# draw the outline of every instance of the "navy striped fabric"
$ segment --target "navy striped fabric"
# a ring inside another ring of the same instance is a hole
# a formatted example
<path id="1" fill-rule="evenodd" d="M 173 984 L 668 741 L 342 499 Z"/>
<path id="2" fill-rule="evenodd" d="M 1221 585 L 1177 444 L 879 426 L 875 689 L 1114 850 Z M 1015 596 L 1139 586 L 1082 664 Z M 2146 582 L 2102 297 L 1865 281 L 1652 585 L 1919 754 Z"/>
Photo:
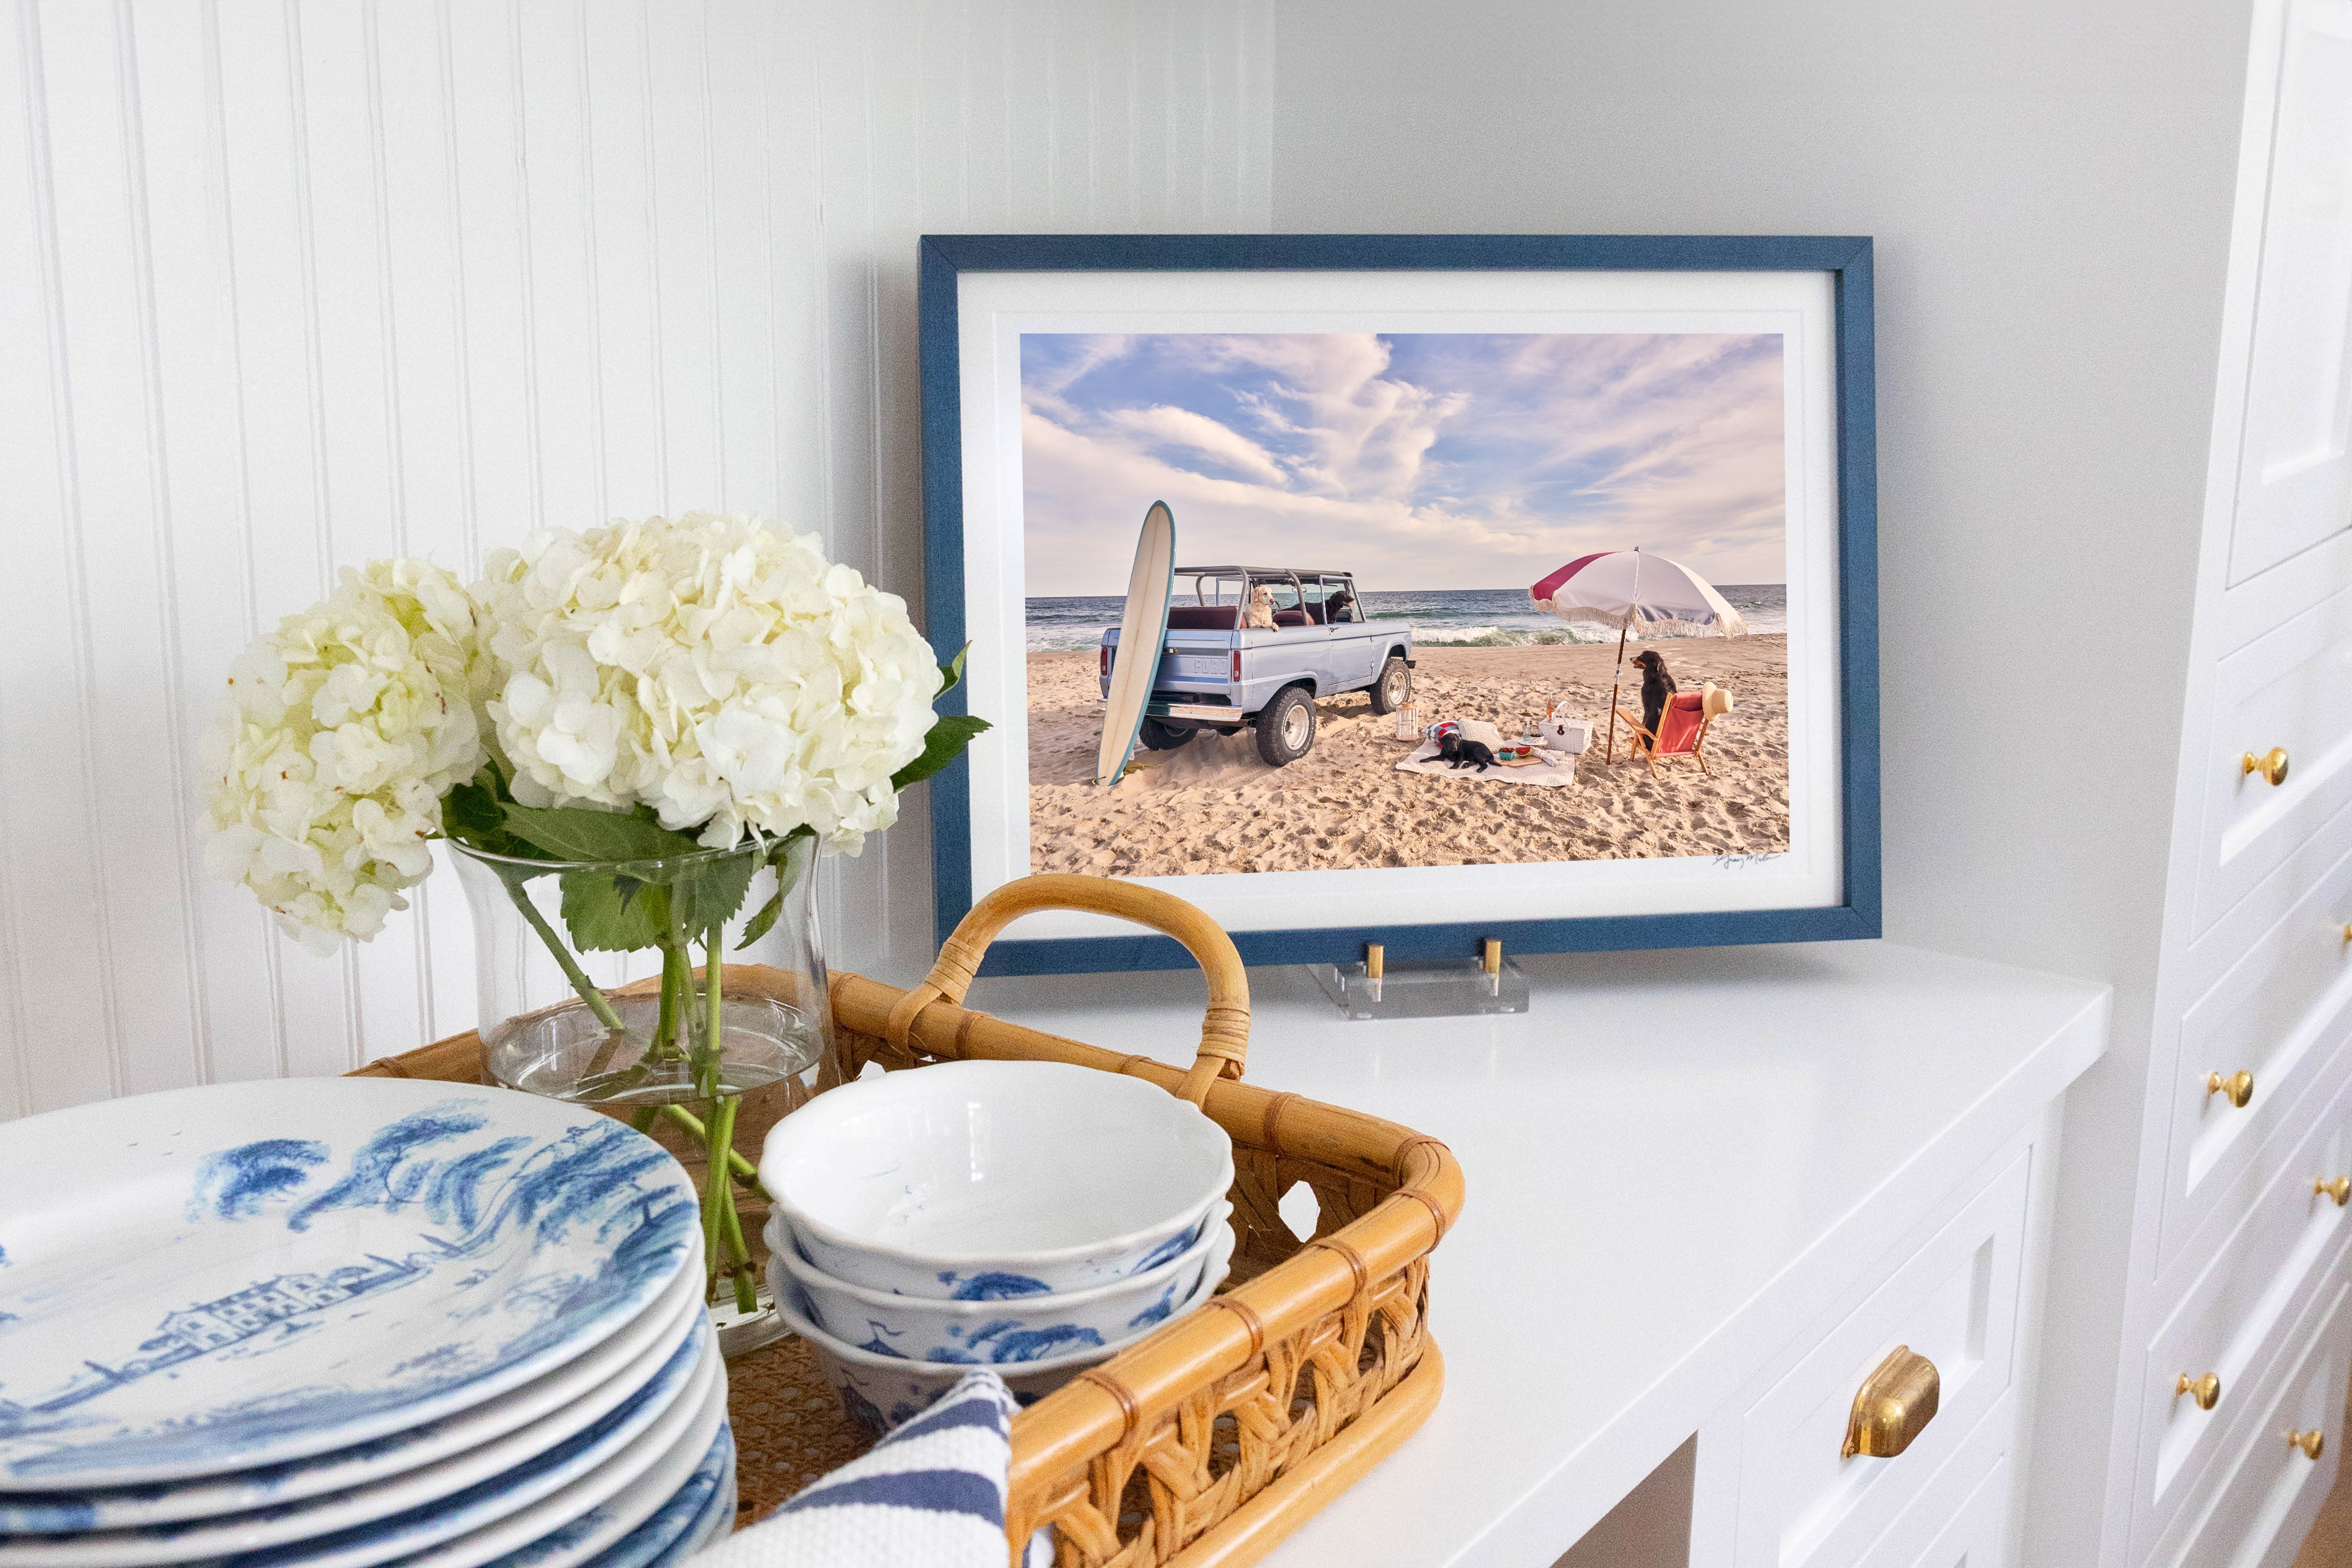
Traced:
<path id="1" fill-rule="evenodd" d="M 822 1481 L 776 1509 L 777 1516 L 814 1509 L 868 1503 L 971 1514 L 1001 1530 L 1003 1524 L 1003 1497 L 1002 1481 L 994 1486 L 966 1469 L 933 1468 L 867 1477 L 831 1483 Z"/>
<path id="2" fill-rule="evenodd" d="M 994 1371 L 975 1367 L 937 1403 L 904 1420 L 866 1454 L 813 1483 L 758 1524 L 719 1544 L 695 1561 L 694 1568 L 1003 1568 L 1007 1559 L 1005 1493 L 1014 1399 Z M 1050 1537 L 1024 1543 L 1023 1557 L 1050 1560 Z"/>

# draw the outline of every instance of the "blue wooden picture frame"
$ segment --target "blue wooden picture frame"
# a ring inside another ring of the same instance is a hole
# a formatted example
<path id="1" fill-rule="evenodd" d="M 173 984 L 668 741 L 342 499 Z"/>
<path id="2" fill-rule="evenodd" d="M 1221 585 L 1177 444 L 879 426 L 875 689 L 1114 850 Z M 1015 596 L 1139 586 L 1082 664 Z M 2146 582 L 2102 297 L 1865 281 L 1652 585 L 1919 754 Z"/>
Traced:
<path id="1" fill-rule="evenodd" d="M 1499 938 L 1508 953 L 1605 951 L 1874 938 L 1881 934 L 1880 793 L 1872 239 L 1863 237 L 1408 236 L 926 236 L 919 241 L 919 317 L 928 636 L 938 649 L 951 650 L 966 642 L 958 278 L 966 272 L 1449 270 L 1808 271 L 1832 279 L 1836 372 L 1843 901 L 1836 906 L 1234 932 L 1247 963 L 1354 963 L 1377 941 L 1391 961 L 1473 956 L 1484 939 Z M 1188 967 L 1194 962 L 1174 941 L 1139 930 L 1134 935 L 995 942 L 982 973 L 1103 972 Z M 942 938 L 972 905 L 969 763 L 961 759 L 930 782 L 937 931 Z M 961 711 L 961 688 L 942 707 Z"/>

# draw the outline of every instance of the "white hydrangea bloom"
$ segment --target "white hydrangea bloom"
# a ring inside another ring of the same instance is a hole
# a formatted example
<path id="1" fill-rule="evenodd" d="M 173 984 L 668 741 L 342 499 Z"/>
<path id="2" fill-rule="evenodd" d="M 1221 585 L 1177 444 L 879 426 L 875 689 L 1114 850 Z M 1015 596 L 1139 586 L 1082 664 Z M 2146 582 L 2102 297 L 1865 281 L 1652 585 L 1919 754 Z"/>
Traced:
<path id="1" fill-rule="evenodd" d="M 317 952 L 331 952 L 343 938 L 370 939 L 433 866 L 427 839 L 440 831 L 442 794 L 474 775 L 487 757 L 479 705 L 490 694 L 491 663 L 478 643 L 474 604 L 455 575 L 422 560 L 387 560 L 344 573 L 335 594 L 255 641 L 232 666 L 227 702 L 205 738 L 206 869 L 249 887 L 275 913 L 281 928 Z"/>
<path id="2" fill-rule="evenodd" d="M 806 824 L 828 850 L 856 854 L 866 834 L 891 826 L 898 809 L 890 776 L 920 754 L 942 681 L 932 650 L 912 626 L 903 600 L 867 585 L 854 569 L 826 563 L 816 539 L 754 518 L 689 512 L 684 519 L 620 522 L 583 534 L 545 531 L 488 560 L 488 580 L 475 590 L 490 622 L 500 690 L 488 706 L 518 800 L 527 805 L 651 805 L 672 830 L 698 830 L 704 846 L 732 847 L 749 829 L 776 837 Z"/>

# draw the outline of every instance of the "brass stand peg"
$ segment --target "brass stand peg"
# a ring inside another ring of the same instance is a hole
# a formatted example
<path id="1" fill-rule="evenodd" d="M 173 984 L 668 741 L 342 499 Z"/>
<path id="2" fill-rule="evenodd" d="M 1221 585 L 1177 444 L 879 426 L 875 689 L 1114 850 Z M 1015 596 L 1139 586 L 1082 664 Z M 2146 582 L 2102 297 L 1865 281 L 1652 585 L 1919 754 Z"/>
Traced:
<path id="1" fill-rule="evenodd" d="M 1499 939 L 1488 938 L 1482 941 L 1483 964 L 1490 994 L 1499 994 L 1502 946 Z"/>
<path id="2" fill-rule="evenodd" d="M 1365 966 L 1366 990 L 1370 1000 L 1376 1004 L 1381 1000 L 1384 973 L 1384 943 L 1367 943 L 1365 950 Z"/>

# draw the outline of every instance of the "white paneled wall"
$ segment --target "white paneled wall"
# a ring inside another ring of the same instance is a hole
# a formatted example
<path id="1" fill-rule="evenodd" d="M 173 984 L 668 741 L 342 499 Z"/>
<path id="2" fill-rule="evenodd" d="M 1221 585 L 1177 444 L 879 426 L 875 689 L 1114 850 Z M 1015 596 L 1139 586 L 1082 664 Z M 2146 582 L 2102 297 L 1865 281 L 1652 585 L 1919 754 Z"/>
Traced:
<path id="1" fill-rule="evenodd" d="M 757 510 L 822 529 L 834 553 L 920 605 L 913 240 L 922 231 L 1254 231 L 1269 226 L 1271 0 L 863 3 L 843 0 L 0 0 L 0 1117 L 210 1079 L 339 1071 L 472 1023 L 471 929 L 446 869 L 374 943 L 320 960 L 278 937 L 245 892 L 205 881 L 192 830 L 194 747 L 231 657 L 257 630 L 323 594 L 340 567 L 386 552 L 422 552 L 457 568 L 530 528 L 705 507 Z M 916 798 L 905 822 L 828 877 L 826 911 L 836 961 L 888 975 L 919 970 L 929 945 L 928 831 Z"/>

